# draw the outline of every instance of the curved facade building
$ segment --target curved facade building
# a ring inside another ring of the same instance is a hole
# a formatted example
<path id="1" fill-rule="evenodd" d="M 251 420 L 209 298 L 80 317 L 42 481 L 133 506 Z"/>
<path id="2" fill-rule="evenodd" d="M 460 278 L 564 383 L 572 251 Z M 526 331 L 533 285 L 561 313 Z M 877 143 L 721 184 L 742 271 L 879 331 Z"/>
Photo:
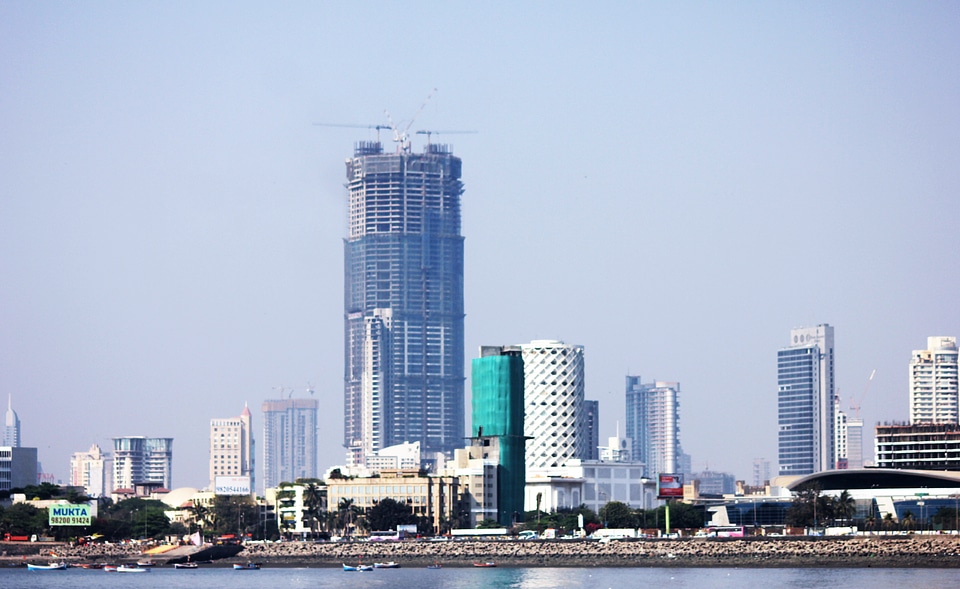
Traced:
<path id="1" fill-rule="evenodd" d="M 385 154 L 379 142 L 360 142 L 346 164 L 349 201 L 349 232 L 344 244 L 345 279 L 344 310 L 345 327 L 344 440 L 349 464 L 364 464 L 365 457 L 394 444 L 419 442 L 423 453 L 445 452 L 449 455 L 464 442 L 464 357 L 463 238 L 461 234 L 461 161 L 443 145 L 427 145 L 424 153 L 412 153 L 406 145 L 396 153 Z"/>
<path id="2" fill-rule="evenodd" d="M 560 341 L 536 340 L 528 344 L 521 345 L 524 373 L 524 403 L 525 407 L 524 434 L 530 438 L 526 446 L 526 466 L 528 470 L 564 466 L 567 462 L 584 456 L 586 443 L 584 406 L 584 350 L 582 346 L 568 345 Z"/>

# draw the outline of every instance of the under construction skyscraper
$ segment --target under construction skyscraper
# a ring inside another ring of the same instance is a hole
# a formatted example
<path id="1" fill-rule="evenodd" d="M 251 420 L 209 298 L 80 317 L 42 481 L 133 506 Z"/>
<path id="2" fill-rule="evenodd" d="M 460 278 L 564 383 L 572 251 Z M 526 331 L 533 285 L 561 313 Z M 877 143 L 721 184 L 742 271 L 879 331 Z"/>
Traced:
<path id="1" fill-rule="evenodd" d="M 349 464 L 360 464 L 384 447 L 405 442 L 419 442 L 425 458 L 436 452 L 450 453 L 464 444 L 464 351 L 463 238 L 461 234 L 461 161 L 444 145 L 428 144 L 422 153 L 413 153 L 406 142 L 394 153 L 385 153 L 380 142 L 359 142 L 346 166 L 349 203 L 348 236 L 344 242 L 345 306 L 344 443 Z"/>

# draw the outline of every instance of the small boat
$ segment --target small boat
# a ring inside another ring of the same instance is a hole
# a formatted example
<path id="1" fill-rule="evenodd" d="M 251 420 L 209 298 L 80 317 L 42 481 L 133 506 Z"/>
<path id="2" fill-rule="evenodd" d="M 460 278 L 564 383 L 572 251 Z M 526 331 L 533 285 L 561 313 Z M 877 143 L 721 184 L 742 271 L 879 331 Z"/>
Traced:
<path id="1" fill-rule="evenodd" d="M 393 561 L 383 562 L 374 563 L 374 568 L 383 569 L 391 569 L 400 568 L 399 564 Z"/>
<path id="2" fill-rule="evenodd" d="M 116 565 L 112 565 L 106 564 L 102 567 L 105 572 L 117 572 L 118 570 L 118 566 Z"/>
<path id="3" fill-rule="evenodd" d="M 87 569 L 100 569 L 104 568 L 105 565 L 101 563 L 86 563 L 79 565 L 80 568 Z"/>
<path id="4" fill-rule="evenodd" d="M 175 569 L 195 569 L 199 567 L 198 563 L 188 562 L 182 563 L 176 563 L 173 565 Z"/>
<path id="5" fill-rule="evenodd" d="M 374 570 L 374 566 L 368 565 L 359 564 L 356 566 L 351 566 L 344 563 L 343 566 L 343 570 L 346 572 L 365 572 Z"/>
<path id="6" fill-rule="evenodd" d="M 260 570 L 262 565 L 259 563 L 254 563 L 250 562 L 245 564 L 233 564 L 233 570 Z"/>
<path id="7" fill-rule="evenodd" d="M 489 561 L 485 562 L 479 563 L 473 563 L 474 568 L 475 567 L 486 568 L 490 568 L 495 567 L 497 566 L 495 562 Z"/>
<path id="8" fill-rule="evenodd" d="M 139 561 L 136 563 L 138 567 L 153 567 L 155 563 L 151 560 L 147 560 L 143 561 Z"/>
<path id="9" fill-rule="evenodd" d="M 151 571 L 151 569 L 147 567 L 125 565 L 121 565 L 116 568 L 116 572 L 121 573 L 147 573 Z"/>
<path id="10" fill-rule="evenodd" d="M 67 570 L 67 565 L 65 562 L 61 562 L 57 563 L 55 562 L 44 565 L 32 564 L 28 563 L 27 566 L 28 570 L 38 571 L 55 570 Z"/>
<path id="11" fill-rule="evenodd" d="M 442 567 L 443 566 L 439 563 L 434 563 L 436 564 L 429 565 L 425 568 L 430 569 L 441 569 Z"/>

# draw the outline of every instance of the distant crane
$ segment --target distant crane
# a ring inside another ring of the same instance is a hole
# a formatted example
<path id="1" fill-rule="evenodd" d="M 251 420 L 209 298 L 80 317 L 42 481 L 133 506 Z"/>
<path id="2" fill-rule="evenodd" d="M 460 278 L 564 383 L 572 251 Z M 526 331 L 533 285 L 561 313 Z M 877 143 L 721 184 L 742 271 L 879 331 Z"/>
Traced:
<path id="1" fill-rule="evenodd" d="M 275 386 L 272 390 L 278 390 L 281 398 L 283 398 L 284 393 L 289 390 L 289 395 L 285 398 L 290 399 L 294 392 L 294 388 L 290 388 L 283 386 Z"/>
<path id="2" fill-rule="evenodd" d="M 434 94 L 438 90 L 434 87 L 417 111 L 401 131 L 395 124 L 389 112 L 385 109 L 384 113 L 386 116 L 394 133 L 394 142 L 398 143 L 398 152 L 402 151 L 406 152 L 410 151 L 411 145 L 408 133 L 409 130 L 418 116 L 423 110 Z"/>
<path id="3" fill-rule="evenodd" d="M 431 145 L 431 136 L 434 134 L 440 135 L 459 134 L 475 134 L 479 131 L 471 130 L 448 130 L 444 131 L 430 130 L 418 130 L 415 134 L 422 135 L 426 135 L 427 139 L 427 146 Z"/>
<path id="4" fill-rule="evenodd" d="M 873 369 L 869 377 L 865 387 L 861 395 L 859 402 L 855 402 L 855 398 L 851 398 L 850 405 L 850 409 L 853 411 L 856 418 L 860 418 L 860 411 L 862 402 L 869 389 L 876 372 L 876 369 Z"/>
<path id="5" fill-rule="evenodd" d="M 393 140 L 397 145 L 397 152 L 410 152 L 412 146 L 410 129 L 420 114 L 437 91 L 434 87 L 414 115 L 407 121 L 400 121 L 399 125 L 395 123 L 389 111 L 385 109 L 384 113 L 389 124 L 364 125 L 360 124 L 312 123 L 315 126 L 366 129 L 375 129 L 377 134 L 377 143 L 380 143 L 380 130 L 393 130 Z M 474 134 L 478 132 L 474 130 L 450 130 L 446 131 L 428 130 L 416 130 L 415 135 L 426 135 L 428 147 L 431 143 L 431 137 L 434 133 L 438 135 L 459 134 Z"/>
<path id="6" fill-rule="evenodd" d="M 375 129 L 377 134 L 377 143 L 380 143 L 380 131 L 386 129 L 393 129 L 392 125 L 384 125 L 380 124 L 374 125 L 348 124 L 324 123 L 313 123 L 314 126 L 334 127 L 345 128 Z"/>

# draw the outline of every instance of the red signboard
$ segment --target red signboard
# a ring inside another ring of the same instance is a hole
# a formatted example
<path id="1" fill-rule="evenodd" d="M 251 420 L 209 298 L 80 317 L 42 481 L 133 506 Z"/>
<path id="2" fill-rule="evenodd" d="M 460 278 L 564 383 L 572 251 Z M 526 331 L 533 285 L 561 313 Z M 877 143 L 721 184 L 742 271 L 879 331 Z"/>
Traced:
<path id="1" fill-rule="evenodd" d="M 659 480 L 658 499 L 666 499 L 683 498 L 683 479 L 681 474 L 668 474 L 660 473 Z"/>

